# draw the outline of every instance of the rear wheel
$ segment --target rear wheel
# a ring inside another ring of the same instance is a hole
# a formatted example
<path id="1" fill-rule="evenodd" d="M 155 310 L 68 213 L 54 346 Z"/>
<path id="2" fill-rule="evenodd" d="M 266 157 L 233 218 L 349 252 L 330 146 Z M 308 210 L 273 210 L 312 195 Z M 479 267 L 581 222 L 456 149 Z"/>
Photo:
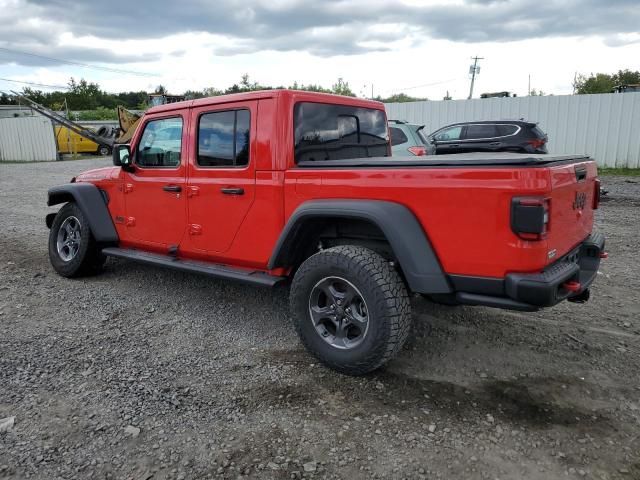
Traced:
<path id="1" fill-rule="evenodd" d="M 91 232 L 86 218 L 78 206 L 74 203 L 68 203 L 60 209 L 54 220 L 50 230 L 48 247 L 50 262 L 57 273 L 65 277 L 75 277 L 97 273 L 104 264 L 105 258 L 101 253 Z"/>
<path id="2" fill-rule="evenodd" d="M 406 341 L 411 323 L 410 304 L 406 289 L 399 275 L 382 256 L 367 248 L 352 246 L 339 246 L 325 250 L 310 257 L 299 268 L 292 283 L 290 303 L 295 327 L 305 347 L 324 364 L 337 371 L 351 375 L 362 375 L 381 367 L 398 353 Z"/>

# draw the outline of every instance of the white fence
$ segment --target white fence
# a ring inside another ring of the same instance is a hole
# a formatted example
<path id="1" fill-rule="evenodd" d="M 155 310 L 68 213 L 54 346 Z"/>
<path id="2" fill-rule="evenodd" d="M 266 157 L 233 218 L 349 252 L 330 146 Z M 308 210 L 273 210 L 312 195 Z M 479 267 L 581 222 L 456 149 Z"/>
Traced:
<path id="1" fill-rule="evenodd" d="M 425 130 L 429 133 L 443 126 L 457 122 L 512 119 L 522 118 L 539 123 L 540 128 L 549 135 L 548 149 L 551 154 L 589 154 L 602 166 L 640 168 L 640 93 L 619 94 L 611 94 L 502 98 L 419 102 L 386 104 L 388 118 L 402 120 L 426 125 Z"/>
<path id="2" fill-rule="evenodd" d="M 48 118 L 41 116 L 24 116 L 13 118 L 0 118 L 0 161 L 57 161 L 57 148 L 52 123 Z"/>

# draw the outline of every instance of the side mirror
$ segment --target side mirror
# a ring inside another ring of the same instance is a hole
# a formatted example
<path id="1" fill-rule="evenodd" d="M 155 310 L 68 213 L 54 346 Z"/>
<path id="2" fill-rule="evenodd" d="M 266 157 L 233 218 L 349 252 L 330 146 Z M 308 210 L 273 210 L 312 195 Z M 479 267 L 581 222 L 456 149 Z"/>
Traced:
<path id="1" fill-rule="evenodd" d="M 118 144 L 113 146 L 113 165 L 122 167 L 125 170 L 129 171 L 132 168 L 130 146 L 127 144 Z"/>

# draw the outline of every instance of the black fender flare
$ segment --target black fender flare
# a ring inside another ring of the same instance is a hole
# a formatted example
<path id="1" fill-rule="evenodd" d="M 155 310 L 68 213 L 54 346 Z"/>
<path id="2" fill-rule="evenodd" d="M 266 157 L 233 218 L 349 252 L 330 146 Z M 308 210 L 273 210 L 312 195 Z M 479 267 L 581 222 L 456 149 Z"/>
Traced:
<path id="1" fill-rule="evenodd" d="M 76 203 L 84 215 L 88 220 L 91 231 L 97 242 L 112 243 L 118 241 L 118 236 L 107 206 L 106 198 L 100 190 L 94 184 L 88 183 L 70 183 L 64 185 L 53 187 L 48 191 L 48 198 L 47 205 L 51 206 L 63 203 L 72 202 Z M 47 226 L 50 228 L 56 214 L 48 214 L 46 220 Z"/>
<path id="2" fill-rule="evenodd" d="M 368 221 L 376 226 L 382 231 L 390 245 L 411 290 L 418 293 L 451 293 L 452 289 L 426 234 L 415 216 L 406 206 L 393 202 L 377 200 L 363 200 L 334 199 L 307 201 L 299 206 L 290 217 L 277 242 L 267 268 L 288 267 L 289 251 L 294 249 L 305 224 L 315 219 L 350 218 Z"/>

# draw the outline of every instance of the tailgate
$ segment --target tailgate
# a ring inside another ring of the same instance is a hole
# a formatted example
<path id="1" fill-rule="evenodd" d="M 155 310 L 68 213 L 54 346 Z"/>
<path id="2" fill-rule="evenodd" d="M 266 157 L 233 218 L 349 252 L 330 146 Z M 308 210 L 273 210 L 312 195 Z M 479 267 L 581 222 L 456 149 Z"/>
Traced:
<path id="1" fill-rule="evenodd" d="M 548 263 L 552 263 L 568 253 L 591 233 L 594 221 L 594 203 L 597 187 L 597 167 L 594 161 L 590 160 L 577 163 L 559 165 L 550 167 L 551 190 L 550 215 L 547 240 L 548 244 Z"/>

